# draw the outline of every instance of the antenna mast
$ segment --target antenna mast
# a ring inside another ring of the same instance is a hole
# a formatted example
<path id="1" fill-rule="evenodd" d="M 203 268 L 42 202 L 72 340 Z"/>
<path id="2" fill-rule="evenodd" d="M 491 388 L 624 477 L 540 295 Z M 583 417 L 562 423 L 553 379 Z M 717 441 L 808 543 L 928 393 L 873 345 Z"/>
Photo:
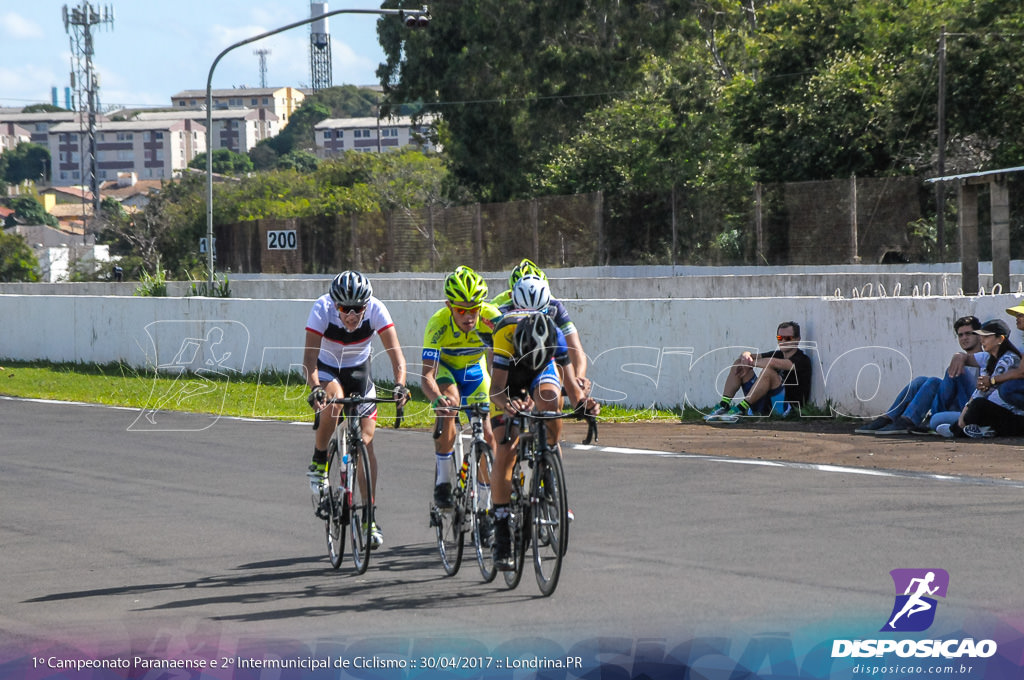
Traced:
<path id="1" fill-rule="evenodd" d="M 311 88 L 314 92 L 332 87 L 332 70 L 330 40 L 327 18 L 323 18 L 311 23 L 310 50 L 311 78 Z M 311 18 L 320 17 L 328 12 L 328 6 L 326 2 L 311 2 Z"/>
<path id="2" fill-rule="evenodd" d="M 259 76 L 260 88 L 267 88 L 267 81 L 266 77 L 267 71 L 267 56 L 272 52 L 268 49 L 255 49 L 253 53 L 259 57 Z"/>
<path id="3" fill-rule="evenodd" d="M 93 68 L 92 58 L 94 53 L 92 34 L 92 28 L 101 24 L 113 25 L 114 15 L 112 7 L 94 7 L 86 0 L 82 0 L 79 6 L 70 8 L 66 5 L 61 10 L 66 31 L 69 35 L 72 55 L 72 71 L 71 76 L 82 132 L 80 139 L 82 146 L 80 155 L 83 178 L 88 176 L 88 185 L 93 197 L 94 209 L 94 219 L 100 216 L 100 198 L 97 174 L 96 147 L 96 117 L 99 106 L 99 79 Z"/>

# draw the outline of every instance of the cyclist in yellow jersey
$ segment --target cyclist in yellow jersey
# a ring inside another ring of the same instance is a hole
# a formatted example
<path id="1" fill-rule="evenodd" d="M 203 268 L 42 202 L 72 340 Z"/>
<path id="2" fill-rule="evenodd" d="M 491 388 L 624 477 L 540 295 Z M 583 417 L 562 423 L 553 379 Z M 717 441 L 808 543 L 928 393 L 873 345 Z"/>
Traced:
<path id="1" fill-rule="evenodd" d="M 564 335 L 570 358 L 575 374 L 575 380 L 582 390 L 589 393 L 591 386 L 590 381 L 586 376 L 588 368 L 588 357 L 583 349 L 578 331 L 563 303 L 552 296 L 547 312 Z M 524 259 L 510 272 L 509 289 L 496 296 L 490 301 L 504 313 L 513 308 L 512 293 L 517 282 L 525 276 L 535 276 L 547 281 L 547 275 L 534 263 L 528 259 Z"/>
<path id="2" fill-rule="evenodd" d="M 436 411 L 442 433 L 435 441 L 436 471 L 434 501 L 438 508 L 452 508 L 451 458 L 454 454 L 457 412 L 444 407 L 488 403 L 491 383 L 488 367 L 493 326 L 500 313 L 493 305 L 486 303 L 487 285 L 479 274 L 468 267 L 460 266 L 447 276 L 444 285 L 446 306 L 433 314 L 426 326 L 422 355 L 423 369 L 421 386 L 425 396 Z M 493 438 L 489 421 L 485 419 L 485 437 L 493 447 Z M 480 490 L 488 494 L 489 488 Z"/>

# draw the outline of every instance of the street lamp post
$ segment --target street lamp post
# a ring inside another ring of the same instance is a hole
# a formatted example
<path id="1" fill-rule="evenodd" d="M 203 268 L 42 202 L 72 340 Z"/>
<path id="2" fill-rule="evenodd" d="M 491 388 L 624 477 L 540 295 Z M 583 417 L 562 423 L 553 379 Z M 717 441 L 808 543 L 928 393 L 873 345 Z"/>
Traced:
<path id="1" fill-rule="evenodd" d="M 212 291 L 214 282 L 213 215 L 212 144 L 212 80 L 215 68 L 221 59 L 228 53 L 237 48 L 285 31 L 336 15 L 345 14 L 357 14 L 396 15 L 403 18 L 407 26 L 425 26 L 429 19 L 429 12 L 426 5 L 417 10 L 395 9 L 343 9 L 331 11 L 283 26 L 237 42 L 222 50 L 212 62 L 208 76 L 206 90 L 206 120 L 207 148 L 206 171 L 207 227 L 207 248 L 208 282 Z"/>

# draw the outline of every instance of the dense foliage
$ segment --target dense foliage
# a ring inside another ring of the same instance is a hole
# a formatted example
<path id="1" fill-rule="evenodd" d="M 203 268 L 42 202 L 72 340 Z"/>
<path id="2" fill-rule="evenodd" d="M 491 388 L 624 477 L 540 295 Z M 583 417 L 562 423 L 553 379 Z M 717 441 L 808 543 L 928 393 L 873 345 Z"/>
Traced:
<path id="1" fill-rule="evenodd" d="M 652 221 L 663 226 L 671 219 L 666 195 L 690 197 L 685 213 L 701 214 L 701 205 L 719 205 L 721 216 L 697 236 L 695 247 L 728 241 L 744 221 L 737 197 L 748 200 L 753 182 L 793 182 L 839 178 L 937 175 L 939 37 L 946 31 L 946 174 L 1021 165 L 1024 122 L 1024 80 L 1018 66 L 1024 58 L 1024 5 L 996 0 L 689 0 L 522 2 L 435 0 L 429 30 L 410 32 L 394 22 L 381 21 L 377 28 L 388 59 L 379 71 L 386 92 L 385 108 L 415 101 L 444 117 L 442 140 L 454 176 L 480 200 L 505 200 L 543 194 L 604 190 L 611 219 L 621 225 L 644 224 L 623 246 L 636 257 L 658 250 L 666 234 L 648 234 Z M 385 7 L 401 6 L 407 0 L 386 0 Z"/>
<path id="2" fill-rule="evenodd" d="M 25 239 L 19 235 L 7 233 L 0 231 L 0 282 L 31 282 L 39 280 L 36 272 L 38 268 L 38 261 Z"/>

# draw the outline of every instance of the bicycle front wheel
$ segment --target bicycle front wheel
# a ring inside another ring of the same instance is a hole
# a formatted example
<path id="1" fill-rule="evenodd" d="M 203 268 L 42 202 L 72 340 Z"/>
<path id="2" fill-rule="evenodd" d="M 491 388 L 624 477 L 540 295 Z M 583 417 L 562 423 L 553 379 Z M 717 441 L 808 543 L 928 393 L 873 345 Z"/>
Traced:
<path id="1" fill-rule="evenodd" d="M 351 453 L 350 473 L 352 478 L 349 483 L 349 522 L 353 560 L 357 574 L 362 574 L 367 570 L 372 546 L 370 536 L 374 520 L 374 512 L 372 482 L 368 452 L 362 440 L 357 440 Z"/>
<path id="2" fill-rule="evenodd" d="M 454 576 L 460 568 L 464 549 L 464 519 L 466 515 L 467 499 L 466 488 L 460 488 L 456 471 L 456 456 L 452 455 L 450 459 L 450 466 L 449 477 L 453 486 L 453 503 L 451 508 L 444 509 L 433 507 L 432 510 L 438 548 L 444 570 L 448 576 Z"/>
<path id="3" fill-rule="evenodd" d="M 550 596 L 557 586 L 564 557 L 568 522 L 564 475 L 560 459 L 556 451 L 545 451 L 536 464 L 531 503 L 532 509 L 530 527 L 535 570 L 537 582 L 543 595 Z"/>
<path id="4" fill-rule="evenodd" d="M 481 498 L 479 477 L 484 476 L 490 481 L 493 457 L 490 446 L 484 443 L 477 443 L 472 448 L 467 489 L 470 499 L 469 509 L 471 514 L 472 538 L 480 571 L 485 583 L 491 582 L 496 576 L 497 570 L 494 564 L 492 548 L 494 536 L 493 512 L 489 498 Z"/>
<path id="5" fill-rule="evenodd" d="M 513 472 L 512 487 L 512 501 L 510 505 L 510 517 L 509 526 L 512 533 L 511 545 L 514 568 L 512 570 L 503 572 L 506 584 L 509 589 L 517 588 L 523 573 L 525 561 L 525 554 L 527 546 L 529 505 L 526 496 L 527 490 L 523 488 L 521 468 L 517 462 Z"/>
<path id="6" fill-rule="evenodd" d="M 335 569 L 339 568 L 343 559 L 345 543 L 345 531 L 347 519 L 344 515 L 345 507 L 345 465 L 341 462 L 336 439 L 332 438 L 328 447 L 327 466 L 327 484 L 325 489 L 326 497 L 324 501 L 327 507 L 326 526 L 326 536 L 328 552 L 331 565 Z"/>

